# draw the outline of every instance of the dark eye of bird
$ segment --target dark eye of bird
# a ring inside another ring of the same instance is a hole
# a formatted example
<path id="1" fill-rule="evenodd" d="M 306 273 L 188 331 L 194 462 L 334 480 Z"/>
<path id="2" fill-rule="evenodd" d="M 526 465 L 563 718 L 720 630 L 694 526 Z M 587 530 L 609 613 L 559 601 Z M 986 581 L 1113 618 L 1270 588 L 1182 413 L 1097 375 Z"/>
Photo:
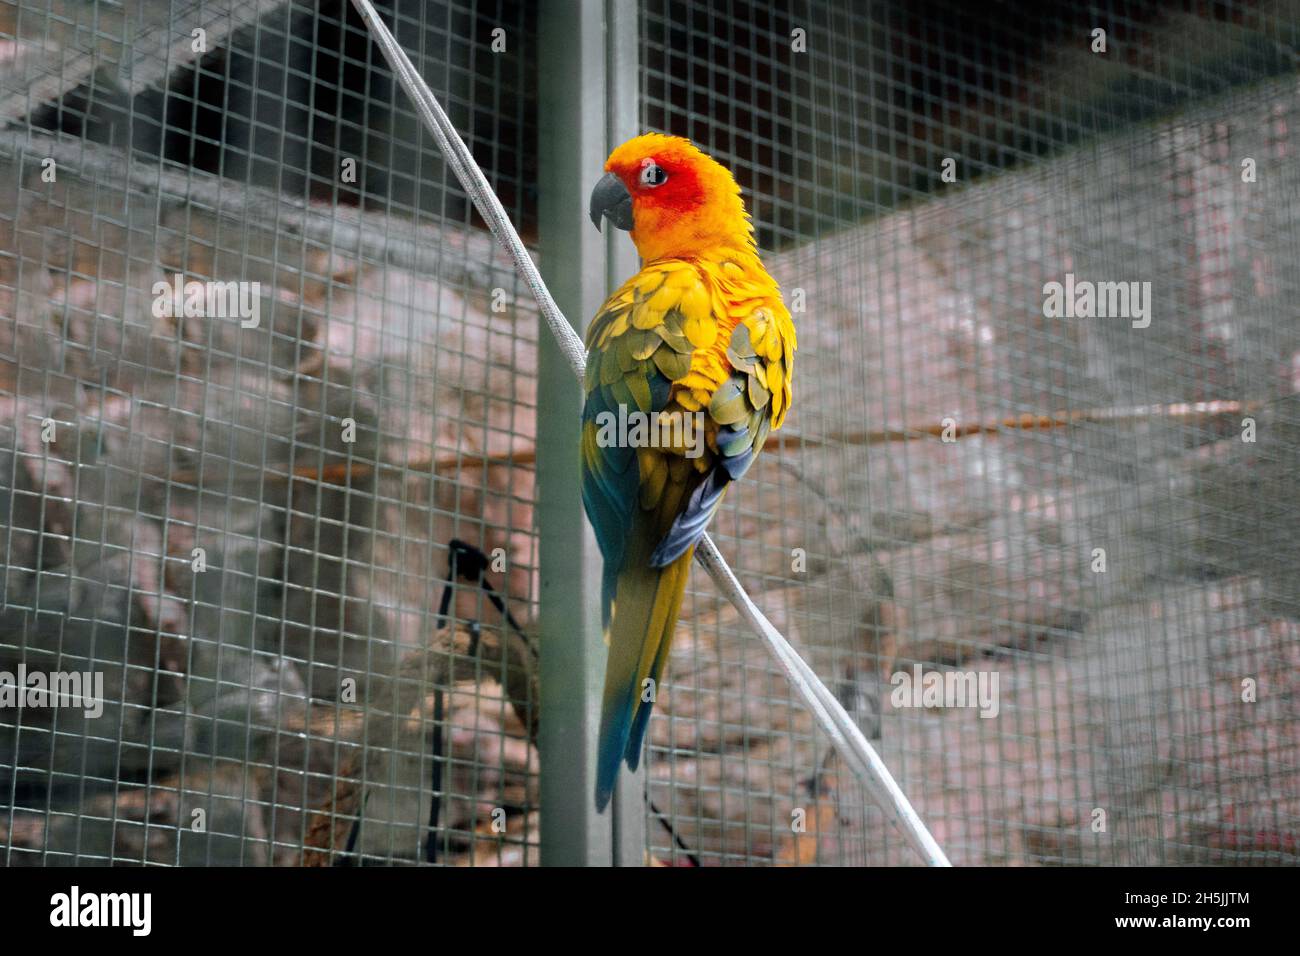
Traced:
<path id="1" fill-rule="evenodd" d="M 667 181 L 668 177 L 666 172 L 663 168 L 652 162 L 643 166 L 641 173 L 641 184 L 648 186 L 658 186 Z"/>

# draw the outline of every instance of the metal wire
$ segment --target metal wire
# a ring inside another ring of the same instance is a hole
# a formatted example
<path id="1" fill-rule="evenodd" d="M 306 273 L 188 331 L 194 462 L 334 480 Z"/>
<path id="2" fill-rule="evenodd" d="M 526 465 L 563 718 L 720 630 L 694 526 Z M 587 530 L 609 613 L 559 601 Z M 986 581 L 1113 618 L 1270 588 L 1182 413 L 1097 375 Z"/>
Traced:
<path id="1" fill-rule="evenodd" d="M 531 616 L 535 545 L 531 465 L 512 453 L 533 445 L 535 317 L 512 268 L 457 214 L 452 184 L 433 164 L 405 163 L 394 128 L 418 129 L 412 116 L 387 107 L 362 25 L 344 6 L 135 4 L 24 12 L 16 25 L 0 19 L 16 55 L 0 64 L 5 103 L 22 103 L 23 123 L 0 140 L 6 230 L 0 262 L 0 566 L 0 671 L 89 669 L 104 675 L 104 714 L 0 707 L 0 859 L 9 864 L 64 862 L 209 863 L 536 863 L 535 654 L 509 620 Z M 227 315 L 158 317 L 152 283 L 180 278 L 261 282 L 261 323 L 246 329 Z M 455 100 L 453 109 L 506 144 L 530 136 L 525 59 L 509 55 L 483 59 L 509 104 Z M 459 537 L 491 556 L 490 585 L 454 584 L 449 628 L 437 630 L 444 556 Z M 453 88 L 475 73 L 473 37 L 443 49 Z M 506 153 L 495 169 L 505 189 L 524 175 Z M 431 7 L 413 20 L 425 37 L 443 28 Z M 345 92 L 358 75 L 362 113 L 352 119 Z M 504 21 L 517 37 L 529 32 L 527 10 Z M 513 190 L 513 214 L 527 222 L 522 187 Z M 73 64 L 49 87 L 48 62 Z M 192 49 L 192 30 L 207 30 L 207 51 Z M 58 433 L 43 444 L 40 425 L 52 416 Z M 356 160 L 355 179 L 340 173 L 342 158 Z"/>
<path id="2" fill-rule="evenodd" d="M 1271 862 L 1296 818 L 1296 747 L 1287 727 L 1290 689 L 1272 701 L 1270 712 L 1234 705 L 1226 681 L 1261 662 L 1277 673 L 1255 562 L 1210 529 L 1204 508 L 1232 525 L 1262 510 L 1298 519 L 1273 486 L 1262 478 L 1289 457 L 1287 291 L 1242 279 L 1294 247 L 1295 178 L 1278 164 L 1276 142 L 1295 114 L 1296 12 L 1293 5 L 658 2 L 643 5 L 643 126 L 691 138 L 739 175 L 768 262 L 787 295 L 803 301 L 795 398 L 776 456 L 769 454 L 714 518 L 737 574 L 861 723 L 955 863 Z M 651 735 L 650 793 L 676 832 L 709 862 L 908 862 L 877 825 L 871 797 L 837 773 L 820 735 L 791 714 L 780 684 L 736 654 L 736 625 L 705 590 L 693 595 Z M 1071 272 L 1081 278 L 1152 280 L 1164 325 L 1047 318 L 1042 286 Z M 994 720 L 966 710 L 897 707 L 890 680 L 917 667 L 939 676 L 998 675 L 1002 709 Z M 1249 722 L 1252 751 L 1269 754 L 1258 789 L 1227 767 L 1225 722 Z M 1247 415 L 1267 415 L 1282 429 L 1261 459 L 1230 443 Z M 1275 489 L 1258 497 L 1213 486 L 1239 467 Z M 1269 155 L 1270 184 L 1241 185 L 1242 158 Z M 1251 849 L 1227 816 L 1259 819 L 1263 838 Z M 651 853 L 680 859 L 664 828 L 650 824 Z M 1094 546 L 1113 561 L 1102 574 L 1090 568 Z M 1104 27 L 1108 48 L 1094 52 L 1093 30 Z"/>
<path id="3" fill-rule="evenodd" d="M 912 842 L 928 865 L 951 865 L 882 762 L 847 712 L 746 594 L 706 532 L 696 550 L 697 559 L 781 663 L 789 680 L 851 767 L 871 787 L 880 804 Z M 580 340 L 551 297 L 540 274 L 484 176 L 434 96 L 367 0 L 353 0 L 397 75 L 444 152 L 451 156 L 454 170 L 500 243 L 506 247 L 538 302 L 541 312 L 577 378 L 581 381 L 585 370 L 585 353 Z"/>
<path id="4" fill-rule="evenodd" d="M 791 416 L 712 522 L 710 535 L 763 616 L 699 576 L 689 588 L 643 762 L 645 859 L 680 865 L 916 864 L 854 740 L 866 739 L 955 865 L 1294 865 L 1300 814 L 1298 727 L 1300 391 L 1300 180 L 1296 163 L 1300 11 L 1294 0 L 1002 2 L 999 16 L 953 0 L 641 1 L 635 11 L 640 42 L 611 49 L 606 68 L 637 87 L 640 116 L 612 96 L 605 122 L 689 136 L 738 175 L 768 265 L 793 309 L 800 339 Z M 102 676 L 104 711 L 0 705 L 0 863 L 29 864 L 536 865 L 543 840 L 536 633 L 540 579 L 536 481 L 540 324 L 527 264 L 553 184 L 538 173 L 547 122 L 537 93 L 550 52 L 536 5 L 515 0 L 371 0 L 481 170 L 441 145 L 347 0 L 128 0 L 0 6 L 0 669 Z M 1151 282 L 1151 322 L 1045 314 L 1044 285 L 1075 279 Z M 260 285 L 260 325 L 245 329 L 232 315 L 157 316 L 153 283 L 180 279 Z M 998 710 L 900 705 L 893 681 L 916 670 L 945 678 L 996 677 Z M 506 254 L 474 211 L 484 178 L 523 242 Z M 640 862 L 633 825 L 617 859 Z"/>

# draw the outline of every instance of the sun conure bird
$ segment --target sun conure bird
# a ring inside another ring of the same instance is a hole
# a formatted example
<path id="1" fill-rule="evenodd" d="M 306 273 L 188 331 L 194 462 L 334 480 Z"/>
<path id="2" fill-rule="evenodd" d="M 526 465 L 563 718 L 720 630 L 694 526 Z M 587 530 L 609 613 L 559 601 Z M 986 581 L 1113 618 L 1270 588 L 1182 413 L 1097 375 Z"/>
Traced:
<path id="1" fill-rule="evenodd" d="M 643 262 L 642 269 L 610 297 L 588 328 L 582 451 L 582 498 L 603 556 L 602 618 L 609 647 L 598 744 L 597 809 L 607 806 L 623 759 L 635 770 L 676 625 L 693 551 L 729 485 L 747 471 L 772 430 L 780 427 L 789 406 L 796 334 L 778 287 L 760 262 L 749 216 L 730 172 L 685 139 L 652 133 L 633 138 L 613 151 L 591 196 L 590 216 L 599 229 L 603 217 L 630 234 Z M 635 421 L 635 416 L 619 418 L 620 405 L 626 413 L 661 414 L 653 428 L 611 435 L 610 421 Z"/>

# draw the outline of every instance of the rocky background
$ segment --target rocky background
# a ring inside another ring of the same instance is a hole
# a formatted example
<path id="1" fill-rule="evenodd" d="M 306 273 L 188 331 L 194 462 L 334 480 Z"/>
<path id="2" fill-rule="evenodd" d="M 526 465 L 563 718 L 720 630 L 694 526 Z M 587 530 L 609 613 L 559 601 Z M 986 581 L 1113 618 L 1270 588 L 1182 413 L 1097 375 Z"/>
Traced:
<path id="1" fill-rule="evenodd" d="M 534 485 L 537 317 L 508 265 L 466 215 L 407 218 L 371 203 L 314 195 L 311 181 L 273 193 L 261 165 L 232 181 L 122 149 L 120 116 L 136 116 L 155 76 L 128 82 L 94 73 L 77 95 L 84 124 L 0 131 L 0 244 L 0 669 L 99 670 L 110 702 L 93 722 L 74 710 L 0 710 L 0 857 L 5 863 L 536 864 L 538 855 Z M 1234 91 L 1178 114 L 830 232 L 768 257 L 781 286 L 802 300 L 797 404 L 786 429 L 717 516 L 714 533 L 751 593 L 853 711 L 955 864 L 1284 863 L 1300 858 L 1300 574 L 1300 312 L 1300 170 L 1295 161 L 1300 86 L 1288 78 Z M 696 574 L 650 737 L 649 860 L 672 864 L 916 862 L 834 757 L 764 652 Z M 997 672 L 999 715 L 893 707 L 889 677 L 913 667 Z M 1153 320 L 1044 318 L 1042 286 L 1069 273 L 1095 281 L 1151 281 Z M 261 282 L 261 320 L 154 317 L 152 284 L 175 276 Z M 454 538 L 497 558 L 486 577 L 523 627 L 515 632 L 474 581 L 459 581 L 450 625 L 438 618 Z M 7 76 L 38 77 L 47 49 L 21 43 L 5 48 Z M 269 16 L 281 5 L 243 4 L 231 28 Z M 497 180 L 511 181 L 512 163 L 493 153 Z M 527 222 L 524 187 L 510 206 Z"/>
<path id="2" fill-rule="evenodd" d="M 1300 88 L 1290 82 L 1227 100 L 1026 173 L 1006 176 L 776 258 L 772 268 L 786 290 L 803 289 L 798 400 L 785 444 L 733 495 L 714 528 L 748 585 L 856 710 L 940 843 L 957 863 L 1233 863 L 1294 861 L 1300 801 L 1300 574 L 1295 478 L 1300 461 L 1300 277 L 1286 265 L 1300 244 L 1300 179 L 1294 159 Z M 792 746 L 809 722 L 757 656 L 757 644 L 716 621 L 706 581 L 697 580 L 696 630 L 675 649 L 670 714 L 657 728 L 656 805 L 675 804 L 695 839 L 741 855 L 759 844 L 820 861 L 913 861 L 835 766 L 812 800 L 824 745 Z M 926 670 L 990 670 L 999 674 L 1000 714 L 983 720 L 973 711 L 899 709 L 891 705 L 889 677 L 920 662 Z M 1153 319 L 1145 330 L 1122 318 L 1044 319 L 1042 286 L 1069 271 L 1094 280 L 1151 280 Z M 801 808 L 826 829 L 789 847 L 791 814 Z M 1048 428 L 1006 427 L 1029 413 L 1072 423 Z M 1241 158 L 1253 156 L 1268 175 L 1243 184 Z M 721 742 L 701 747 L 697 733 L 722 720 Z M 806 549 L 808 574 L 792 573 L 793 548 Z M 1105 549 L 1105 572 L 1094 572 L 1094 548 Z M 1245 680 L 1259 689 L 1254 703 L 1241 700 Z M 1242 441 L 1246 417 L 1255 421 L 1255 442 Z M 945 417 L 963 437 L 942 441 Z M 1095 810 L 1105 811 L 1105 832 L 1093 832 Z"/>

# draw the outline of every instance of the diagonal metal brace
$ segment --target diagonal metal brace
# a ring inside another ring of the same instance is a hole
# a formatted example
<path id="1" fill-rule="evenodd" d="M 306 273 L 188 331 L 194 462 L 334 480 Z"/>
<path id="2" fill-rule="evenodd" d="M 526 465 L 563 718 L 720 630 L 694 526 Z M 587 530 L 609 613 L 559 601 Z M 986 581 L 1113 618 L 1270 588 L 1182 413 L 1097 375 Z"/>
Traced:
<path id="1" fill-rule="evenodd" d="M 790 682 L 843 759 L 924 860 L 930 866 L 952 866 L 873 747 L 835 696 L 747 595 L 707 532 L 696 548 L 695 557 L 774 656 Z M 540 311 L 576 376 L 581 382 L 585 368 L 585 354 L 581 340 L 560 311 L 497 197 L 435 96 L 377 14 L 370 0 L 352 0 L 405 92 L 410 96 L 420 117 L 491 230 L 508 253 L 538 302 Z"/>

